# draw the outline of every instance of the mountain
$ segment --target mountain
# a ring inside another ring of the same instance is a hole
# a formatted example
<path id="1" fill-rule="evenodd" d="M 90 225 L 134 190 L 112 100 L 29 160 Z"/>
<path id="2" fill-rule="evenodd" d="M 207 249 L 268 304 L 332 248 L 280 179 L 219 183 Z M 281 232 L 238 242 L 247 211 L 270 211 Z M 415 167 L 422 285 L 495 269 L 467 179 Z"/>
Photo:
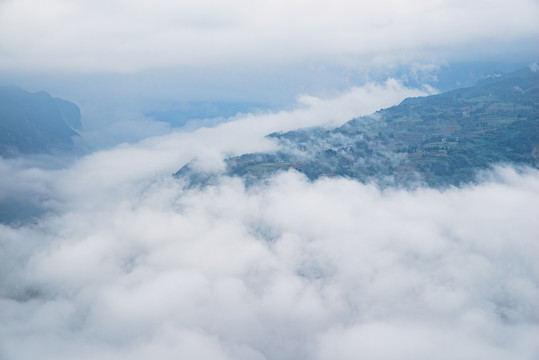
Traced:
<path id="1" fill-rule="evenodd" d="M 278 171 L 294 168 L 313 180 L 323 176 L 339 176 L 357 179 L 364 182 L 375 181 L 381 184 L 401 184 L 423 182 L 433 187 L 455 185 L 473 180 L 477 171 L 499 163 L 521 164 L 537 168 L 539 152 L 539 72 L 526 68 L 508 74 L 491 76 L 481 80 L 471 87 L 459 89 L 436 95 L 406 99 L 397 106 L 381 110 L 371 115 L 354 119 L 340 127 L 332 129 L 314 128 L 302 129 L 284 133 L 274 133 L 267 136 L 278 141 L 281 150 L 271 153 L 246 154 L 226 159 L 228 175 L 243 177 L 248 183 L 264 178 Z M 189 178 L 191 182 L 200 183 L 207 181 L 207 177 L 193 170 L 192 164 L 187 164 L 174 175 Z"/>
<path id="2" fill-rule="evenodd" d="M 49 153 L 60 150 L 70 150 L 73 146 L 73 138 L 79 136 L 78 131 L 82 130 L 80 110 L 77 105 L 68 101 L 52 97 L 44 91 L 30 93 L 20 88 L 10 86 L 8 87 L 0 87 L 0 155 L 4 157 L 14 156 L 18 154 Z"/>

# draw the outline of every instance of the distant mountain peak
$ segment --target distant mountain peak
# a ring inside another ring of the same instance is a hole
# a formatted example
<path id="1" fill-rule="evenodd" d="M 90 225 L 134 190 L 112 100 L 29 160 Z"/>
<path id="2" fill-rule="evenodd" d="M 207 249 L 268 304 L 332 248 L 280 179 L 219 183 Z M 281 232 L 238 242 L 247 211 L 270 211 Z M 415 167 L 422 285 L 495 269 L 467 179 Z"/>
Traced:
<path id="1" fill-rule="evenodd" d="M 21 154 L 48 153 L 56 151 L 68 150 L 73 147 L 73 138 L 79 136 L 78 131 L 82 130 L 80 109 L 75 104 L 65 100 L 51 97 L 47 92 L 41 91 L 30 93 L 17 86 L 1 86 L 0 91 L 0 156 L 14 156 Z"/>

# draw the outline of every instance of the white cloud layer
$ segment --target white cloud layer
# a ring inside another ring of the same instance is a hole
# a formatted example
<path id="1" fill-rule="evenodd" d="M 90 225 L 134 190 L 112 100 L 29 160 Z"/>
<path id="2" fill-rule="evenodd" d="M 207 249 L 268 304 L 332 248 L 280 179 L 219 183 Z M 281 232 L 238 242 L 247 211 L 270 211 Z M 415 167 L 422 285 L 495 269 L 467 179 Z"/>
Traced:
<path id="1" fill-rule="evenodd" d="M 43 2 L 24 0 L 0 1 L 0 68 L 4 70 L 47 70 L 75 72 L 129 72 L 158 67 L 227 65 L 234 64 L 278 64 L 310 61 L 328 63 L 365 65 L 414 59 L 435 51 L 447 54 L 461 51 L 492 50 L 520 39 L 531 39 L 539 35 L 539 5 L 535 0 L 495 1 L 476 0 L 458 1 L 449 0 L 377 1 L 274 1 L 270 2 L 235 0 L 231 1 L 128 1 L 124 0 L 102 1 L 76 1 L 54 0 Z"/>
<path id="2" fill-rule="evenodd" d="M 533 170 L 519 175 L 513 169 L 503 168 L 496 171 L 497 180 L 461 189 L 440 190 L 385 190 L 348 180 L 328 179 L 310 183 L 296 173 L 281 174 L 267 186 L 246 190 L 238 179 L 223 179 L 219 185 L 202 190 L 184 190 L 179 182 L 167 178 L 121 190 L 99 203 L 86 202 L 60 215 L 43 218 L 37 225 L 16 228 L 0 225 L 1 257 L 0 355 L 5 359 L 116 359 L 120 358 L 261 359 L 355 359 L 359 356 L 380 359 L 477 359 L 535 359 L 539 352 L 536 342 L 539 331 L 537 254 L 539 250 L 536 205 L 539 200 L 539 173 Z"/>
<path id="3" fill-rule="evenodd" d="M 168 175 L 197 154 L 208 169 L 219 167 L 224 154 L 268 149 L 274 145 L 262 140 L 265 133 L 311 125 L 338 124 L 350 118 L 396 102 L 414 92 L 393 81 L 354 89 L 330 100 L 302 96 L 297 110 L 272 114 L 246 115 L 212 129 L 200 129 L 192 133 L 176 133 L 90 155 L 63 169 L 38 167 L 24 159 L 0 161 L 1 171 L 12 175 L 0 183 L 0 200 L 12 197 L 31 198 L 51 211 L 30 225 L 0 225 L 0 358 L 5 359 L 245 359 L 438 359 L 536 359 L 539 354 L 538 269 L 539 239 L 537 204 L 539 200 L 539 171 L 502 168 L 484 174 L 479 185 L 448 189 L 385 190 L 345 179 L 325 179 L 312 183 L 293 171 L 277 176 L 268 184 L 246 189 L 240 180 L 222 177 L 217 185 L 202 189 L 188 189 Z"/>

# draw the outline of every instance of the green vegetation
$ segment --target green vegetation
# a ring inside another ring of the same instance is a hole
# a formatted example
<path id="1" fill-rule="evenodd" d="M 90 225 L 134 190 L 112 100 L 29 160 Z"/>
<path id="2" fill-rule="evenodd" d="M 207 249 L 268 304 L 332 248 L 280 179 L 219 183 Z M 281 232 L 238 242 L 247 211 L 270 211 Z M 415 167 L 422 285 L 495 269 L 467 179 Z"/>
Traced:
<path id="1" fill-rule="evenodd" d="M 228 159 L 228 173 L 256 180 L 282 170 L 294 168 L 313 179 L 323 176 L 343 176 L 365 181 L 374 180 L 400 183 L 420 179 L 432 186 L 441 186 L 471 181 L 477 170 L 499 163 L 523 164 L 538 168 L 539 136 L 539 74 L 527 68 L 506 75 L 482 80 L 472 87 L 460 89 L 437 95 L 407 99 L 397 106 L 381 110 L 370 116 L 354 119 L 339 128 L 328 130 L 317 128 L 268 135 L 281 143 L 281 152 L 269 154 L 248 154 Z"/>

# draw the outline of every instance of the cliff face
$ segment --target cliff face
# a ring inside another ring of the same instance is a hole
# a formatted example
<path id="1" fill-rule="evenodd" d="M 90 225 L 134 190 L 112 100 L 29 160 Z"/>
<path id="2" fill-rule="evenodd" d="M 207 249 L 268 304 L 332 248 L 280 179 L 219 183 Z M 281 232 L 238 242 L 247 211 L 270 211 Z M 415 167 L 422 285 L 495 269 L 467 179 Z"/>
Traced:
<path id="1" fill-rule="evenodd" d="M 48 153 L 56 151 L 68 150 L 73 147 L 73 137 L 79 136 L 77 131 L 82 130 L 80 110 L 77 105 L 65 100 L 54 98 L 44 91 L 30 93 L 17 87 L 0 87 L 0 155 L 5 157 L 14 156 L 18 154 Z"/>

